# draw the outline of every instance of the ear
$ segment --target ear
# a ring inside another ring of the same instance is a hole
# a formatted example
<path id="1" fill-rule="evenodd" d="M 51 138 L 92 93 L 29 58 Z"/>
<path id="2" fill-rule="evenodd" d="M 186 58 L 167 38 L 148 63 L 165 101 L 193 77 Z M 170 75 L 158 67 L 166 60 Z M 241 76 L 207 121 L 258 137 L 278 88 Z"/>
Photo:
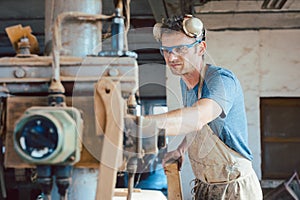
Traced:
<path id="1" fill-rule="evenodd" d="M 199 50 L 198 55 L 201 56 L 206 52 L 206 43 L 207 42 L 203 41 L 197 46 L 199 46 Z"/>
<path id="2" fill-rule="evenodd" d="M 153 35 L 157 42 L 161 41 L 161 35 L 162 37 L 161 30 L 162 32 L 161 27 L 164 25 L 161 23 L 156 23 L 153 28 Z"/>

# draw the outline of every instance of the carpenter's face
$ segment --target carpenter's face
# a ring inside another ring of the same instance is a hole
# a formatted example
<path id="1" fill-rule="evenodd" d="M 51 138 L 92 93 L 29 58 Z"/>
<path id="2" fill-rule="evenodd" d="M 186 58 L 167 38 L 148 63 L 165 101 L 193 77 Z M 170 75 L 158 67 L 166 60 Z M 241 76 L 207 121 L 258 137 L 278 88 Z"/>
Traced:
<path id="1" fill-rule="evenodd" d="M 183 75 L 192 72 L 199 67 L 202 60 L 201 51 L 201 43 L 197 42 L 195 38 L 191 38 L 180 32 L 175 32 L 171 33 L 163 33 L 161 39 L 162 43 L 161 52 L 163 55 L 167 65 L 169 67 L 173 74 L 178 75 Z"/>

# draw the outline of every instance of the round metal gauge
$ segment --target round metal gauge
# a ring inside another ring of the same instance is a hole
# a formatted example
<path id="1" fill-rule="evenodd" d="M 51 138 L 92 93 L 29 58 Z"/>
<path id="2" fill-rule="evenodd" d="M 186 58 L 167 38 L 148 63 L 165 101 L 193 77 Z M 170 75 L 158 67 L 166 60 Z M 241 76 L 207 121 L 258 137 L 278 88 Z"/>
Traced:
<path id="1" fill-rule="evenodd" d="M 31 157 L 35 159 L 43 159 L 50 156 L 54 152 L 57 147 L 58 143 L 58 134 L 56 125 L 49 119 L 43 116 L 39 115 L 35 115 L 26 120 L 26 121 L 16 134 L 16 140 L 21 150 L 26 154 Z"/>

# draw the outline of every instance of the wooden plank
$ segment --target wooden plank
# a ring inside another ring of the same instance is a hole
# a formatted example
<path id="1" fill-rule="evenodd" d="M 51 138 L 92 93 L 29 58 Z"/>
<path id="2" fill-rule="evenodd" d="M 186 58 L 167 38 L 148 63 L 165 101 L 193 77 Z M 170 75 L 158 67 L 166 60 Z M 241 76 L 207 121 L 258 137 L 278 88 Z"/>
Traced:
<path id="1" fill-rule="evenodd" d="M 94 105 L 94 101 L 93 96 L 82 96 L 78 97 L 74 96 L 75 97 L 68 97 L 67 100 L 67 105 L 73 106 L 81 111 L 84 124 L 83 135 L 82 142 L 83 146 L 81 154 L 81 158 L 79 162 L 74 166 L 78 167 L 87 167 L 98 168 L 99 164 L 100 154 L 102 147 L 103 138 L 100 137 L 96 135 L 95 122 Z"/>
<path id="2" fill-rule="evenodd" d="M 300 138 L 290 137 L 291 138 L 283 137 L 264 137 L 263 140 L 264 142 L 279 143 L 300 143 Z"/>
<path id="3" fill-rule="evenodd" d="M 158 191 L 150 190 L 146 190 L 134 189 L 133 192 L 132 196 L 132 200 L 167 200 L 167 199 L 163 194 L 162 192 Z M 113 198 L 113 200 L 126 200 L 127 198 L 127 191 L 129 190 L 122 188 L 116 188 L 115 190 L 115 194 Z M 170 197 L 169 199 L 171 200 Z"/>
<path id="4" fill-rule="evenodd" d="M 13 139 L 13 133 L 15 125 L 18 119 L 22 116 L 26 109 L 34 105 L 46 106 L 47 104 L 47 99 L 43 98 L 37 98 L 31 97 L 26 100 L 23 98 L 19 98 L 11 97 L 7 99 L 7 118 L 6 125 L 7 129 L 5 137 L 5 147 L 6 149 L 4 157 L 4 163 L 5 167 L 23 168 L 27 168 L 34 167 L 34 165 L 29 164 L 22 160 L 22 159 L 16 152 L 14 148 Z"/>
<path id="5" fill-rule="evenodd" d="M 31 18 L 25 19 L 19 18 L 21 19 L 2 19 L 0 25 L 0 33 L 3 34 L 5 33 L 5 28 L 8 27 L 20 24 L 24 27 L 26 26 L 30 26 L 32 30 L 32 34 L 35 35 L 43 35 L 44 31 L 44 18 Z"/>
<path id="6" fill-rule="evenodd" d="M 183 200 L 183 198 L 181 182 L 180 172 L 178 168 L 178 162 L 174 162 L 176 163 L 167 164 L 164 169 L 165 169 L 165 173 L 167 177 L 168 187 L 168 198 L 174 200 Z"/>

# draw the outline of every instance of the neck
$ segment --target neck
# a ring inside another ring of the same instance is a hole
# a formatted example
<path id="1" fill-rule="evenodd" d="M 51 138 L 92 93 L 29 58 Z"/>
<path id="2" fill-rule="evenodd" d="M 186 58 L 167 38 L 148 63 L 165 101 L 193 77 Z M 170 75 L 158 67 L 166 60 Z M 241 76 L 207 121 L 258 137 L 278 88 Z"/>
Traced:
<path id="1" fill-rule="evenodd" d="M 194 71 L 187 74 L 184 74 L 182 77 L 183 80 L 187 86 L 189 90 L 195 87 L 199 82 L 200 77 L 200 73 L 198 69 L 195 69 Z"/>
<path id="2" fill-rule="evenodd" d="M 191 72 L 183 75 L 182 78 L 186 85 L 187 85 L 188 89 L 189 90 L 193 88 L 199 83 L 200 79 L 201 72 L 203 68 L 204 68 L 203 63 L 201 63 L 199 68 L 194 68 L 196 69 Z"/>

